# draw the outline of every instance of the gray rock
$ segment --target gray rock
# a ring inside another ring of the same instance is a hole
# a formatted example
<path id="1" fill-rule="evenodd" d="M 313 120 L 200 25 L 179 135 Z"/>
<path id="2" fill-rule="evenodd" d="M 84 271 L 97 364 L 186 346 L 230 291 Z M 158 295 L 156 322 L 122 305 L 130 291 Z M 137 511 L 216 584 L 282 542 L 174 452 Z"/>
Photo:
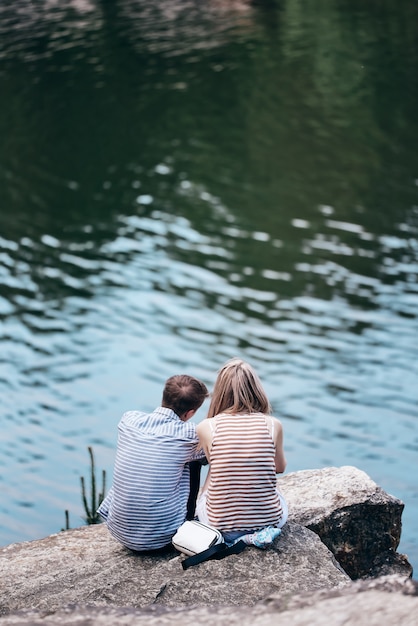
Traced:
<path id="1" fill-rule="evenodd" d="M 302 524 L 317 534 L 334 555 L 343 568 L 353 579 L 395 573 L 399 573 L 408 576 L 412 575 L 412 568 L 405 556 L 396 553 L 401 534 L 401 517 L 404 505 L 400 500 L 386 493 L 362 471 L 354 467 L 346 466 L 338 468 L 332 467 L 317 470 L 307 470 L 288 474 L 277 481 L 289 504 L 289 520 Z"/>
<path id="2" fill-rule="evenodd" d="M 243 552 L 220 561 L 209 561 L 184 571 L 181 566 L 181 557 L 175 552 L 166 556 L 141 556 L 125 549 L 112 539 L 104 525 L 85 527 L 53 535 L 42 540 L 11 545 L 0 550 L 0 614 L 27 608 L 55 611 L 60 607 L 74 603 L 139 607 L 155 604 L 176 607 L 217 604 L 252 605 L 266 596 L 280 590 L 287 593 L 339 587 L 349 583 L 349 578 L 338 565 L 333 556 L 316 535 L 300 525 L 289 523 L 271 548 L 264 551 L 251 547 Z"/>
<path id="3" fill-rule="evenodd" d="M 308 594 L 298 594 L 289 596 L 281 594 L 271 596 L 251 607 L 223 606 L 190 606 L 186 608 L 171 608 L 158 605 L 141 609 L 126 607 L 69 606 L 61 608 L 54 612 L 31 610 L 13 613 L 0 618 L 0 626 L 112 626 L 116 624 L 120 626 L 213 626 L 276 626 L 281 623 L 287 626 L 322 626 L 329 624 L 336 626 L 416 626 L 418 611 L 418 583 L 403 577 L 390 576 L 372 581 L 358 581 L 334 590 L 323 590 Z"/>
<path id="4" fill-rule="evenodd" d="M 164 556 L 142 556 L 125 549 L 112 539 L 104 525 L 84 527 L 59 533 L 41 540 L 10 545 L 0 549 L 0 626 L 53 624 L 89 626 L 132 625 L 156 626 L 173 625 L 271 626 L 281 621 L 289 626 L 316 625 L 327 623 L 350 625 L 418 624 L 417 585 L 409 578 L 412 569 L 405 556 L 396 553 L 400 535 L 403 503 L 384 492 L 364 473 L 351 466 L 293 473 L 281 478 L 279 483 L 289 503 L 289 520 L 280 536 L 268 550 L 263 551 L 253 547 L 220 561 L 209 561 L 183 572 L 180 555 L 173 550 Z M 353 578 L 397 573 L 402 575 L 353 582 L 340 565 L 344 563 Z"/>

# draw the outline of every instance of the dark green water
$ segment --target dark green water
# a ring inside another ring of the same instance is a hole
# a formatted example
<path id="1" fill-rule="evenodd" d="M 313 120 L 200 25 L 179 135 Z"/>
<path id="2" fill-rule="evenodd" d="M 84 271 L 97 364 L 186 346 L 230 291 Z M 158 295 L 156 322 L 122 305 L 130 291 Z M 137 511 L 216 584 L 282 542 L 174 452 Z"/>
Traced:
<path id="1" fill-rule="evenodd" d="M 417 567 L 418 396 L 418 10 L 415 0 L 280 2 L 72 1 L 55 3 L 19 0 L 0 4 L 0 404 L 1 445 L 0 470 L 0 545 L 43 536 L 62 528 L 65 508 L 70 509 L 72 526 L 82 523 L 79 476 L 88 472 L 87 445 L 93 445 L 99 467 L 112 471 L 117 422 L 122 412 L 130 408 L 151 409 L 159 403 L 164 380 L 173 373 L 189 371 L 212 385 L 219 365 L 238 354 L 256 366 L 284 428 L 289 471 L 331 465 L 356 465 L 405 503 L 401 549 Z"/>

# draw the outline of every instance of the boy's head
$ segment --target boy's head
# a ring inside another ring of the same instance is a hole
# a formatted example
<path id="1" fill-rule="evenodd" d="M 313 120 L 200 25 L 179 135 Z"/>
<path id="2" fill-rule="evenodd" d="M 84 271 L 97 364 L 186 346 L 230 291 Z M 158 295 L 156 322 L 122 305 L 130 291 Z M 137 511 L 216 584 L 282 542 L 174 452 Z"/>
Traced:
<path id="1" fill-rule="evenodd" d="M 205 399 L 209 396 L 208 390 L 203 382 L 193 377 L 186 375 L 174 375 L 166 381 L 163 393 L 162 406 L 171 409 L 184 421 L 191 418 L 200 407 Z"/>

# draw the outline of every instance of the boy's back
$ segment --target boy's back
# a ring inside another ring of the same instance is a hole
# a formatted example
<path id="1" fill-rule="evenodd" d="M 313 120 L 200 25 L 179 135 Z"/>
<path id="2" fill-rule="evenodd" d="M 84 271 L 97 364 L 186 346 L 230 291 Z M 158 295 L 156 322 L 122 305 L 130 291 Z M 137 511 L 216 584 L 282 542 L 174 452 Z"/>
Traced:
<path id="1" fill-rule="evenodd" d="M 198 441 L 195 425 L 186 421 L 182 421 L 172 409 L 159 407 L 151 415 L 133 410 L 124 414 L 118 426 L 119 433 L 112 488 L 99 509 L 99 513 L 105 519 L 110 532 L 119 541 L 128 548 L 139 551 L 159 548 L 169 544 L 173 535 L 185 519 L 190 486 L 188 462 L 203 457 L 203 451 L 197 453 Z"/>

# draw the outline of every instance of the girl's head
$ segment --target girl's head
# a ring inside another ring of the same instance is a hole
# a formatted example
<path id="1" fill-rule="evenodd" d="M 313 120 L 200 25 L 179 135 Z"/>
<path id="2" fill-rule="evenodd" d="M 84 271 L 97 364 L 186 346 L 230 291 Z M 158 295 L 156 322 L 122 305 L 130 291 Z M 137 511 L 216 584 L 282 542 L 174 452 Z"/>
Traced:
<path id="1" fill-rule="evenodd" d="M 227 362 L 219 371 L 214 387 L 208 413 L 208 417 L 212 417 L 220 413 L 227 413 L 231 414 L 240 413 L 255 413 L 259 412 L 267 414 L 271 412 L 270 404 L 258 376 L 249 364 L 242 360 L 237 358 L 233 358 Z"/>

